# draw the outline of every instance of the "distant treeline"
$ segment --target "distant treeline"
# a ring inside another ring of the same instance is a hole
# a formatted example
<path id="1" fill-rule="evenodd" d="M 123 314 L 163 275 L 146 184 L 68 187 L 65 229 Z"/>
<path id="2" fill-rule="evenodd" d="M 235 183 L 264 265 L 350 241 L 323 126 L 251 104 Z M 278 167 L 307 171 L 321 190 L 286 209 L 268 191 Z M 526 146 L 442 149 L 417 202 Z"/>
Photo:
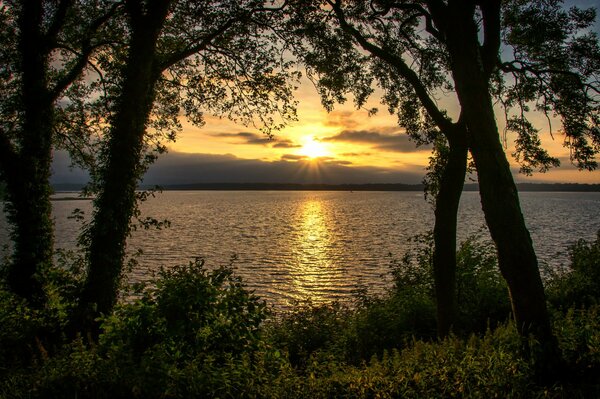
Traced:
<path id="1" fill-rule="evenodd" d="M 289 183 L 196 183 L 192 184 L 170 184 L 159 186 L 164 190 L 273 190 L 306 191 L 424 191 L 424 184 L 387 184 L 383 183 L 369 184 L 311 184 Z M 518 191 L 524 192 L 528 191 L 535 192 L 600 192 L 600 184 L 556 183 L 517 183 Z M 54 184 L 53 189 L 58 192 L 63 191 L 80 191 L 84 185 L 74 184 Z M 478 191 L 478 184 L 466 184 L 463 191 Z M 142 185 L 140 189 L 147 189 L 155 186 Z M 2 187 L 0 184 L 0 199 L 2 192 Z"/>
<path id="2" fill-rule="evenodd" d="M 306 184 L 284 183 L 198 183 L 196 184 L 189 184 L 167 185 L 161 186 L 165 190 L 286 190 L 309 191 L 317 190 L 326 191 L 424 191 L 424 184 Z M 600 184 L 554 183 L 556 184 L 528 183 L 517 184 L 519 191 L 543 191 L 548 192 L 552 191 L 569 192 L 596 192 L 600 191 Z M 466 184 L 463 191 L 478 191 L 478 184 Z"/>

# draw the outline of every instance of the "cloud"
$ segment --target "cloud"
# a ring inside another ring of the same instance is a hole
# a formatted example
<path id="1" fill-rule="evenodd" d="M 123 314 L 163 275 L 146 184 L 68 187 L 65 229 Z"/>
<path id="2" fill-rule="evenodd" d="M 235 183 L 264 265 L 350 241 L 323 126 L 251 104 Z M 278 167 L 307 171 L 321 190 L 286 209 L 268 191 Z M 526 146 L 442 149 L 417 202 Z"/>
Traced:
<path id="1" fill-rule="evenodd" d="M 50 180 L 51 184 L 61 183 L 86 184 L 89 180 L 89 174 L 84 170 L 78 167 L 72 166 L 71 160 L 67 151 L 62 150 L 58 150 L 53 152 L 53 160 L 51 168 L 52 174 Z"/>
<path id="2" fill-rule="evenodd" d="M 270 147 L 275 148 L 299 148 L 303 146 L 294 143 L 290 140 L 286 139 L 284 139 L 275 143 Z"/>
<path id="3" fill-rule="evenodd" d="M 281 159 L 287 161 L 298 161 L 303 159 L 307 159 L 308 157 L 304 155 L 289 154 L 285 154 L 281 156 Z"/>
<path id="4" fill-rule="evenodd" d="M 223 155 L 205 154 L 191 154 L 172 152 L 162 156 L 150 168 L 144 178 L 144 183 L 164 185 L 174 184 L 213 183 L 253 183 L 257 182 L 274 183 L 323 183 L 328 184 L 359 183 L 420 183 L 425 172 L 421 166 L 415 166 L 401 169 L 394 169 L 366 166 L 350 166 L 348 161 L 324 158 L 315 161 L 299 155 L 291 154 L 284 154 L 280 160 L 271 162 L 255 159 L 242 159 L 230 154 Z"/>
<path id="5" fill-rule="evenodd" d="M 257 159 L 243 159 L 230 154 L 194 154 L 171 152 L 160 156 L 144 176 L 143 184 L 155 185 L 210 183 L 314 183 L 337 184 L 388 183 L 402 183 L 413 184 L 420 183 L 425 172 L 421 166 L 415 166 L 399 168 L 388 168 L 365 166 L 351 166 L 349 161 L 325 157 L 313 161 L 302 155 L 284 154 L 280 160 L 271 162 Z M 88 175 L 80 169 L 71 169 L 68 154 L 63 151 L 58 151 L 54 154 L 52 184 L 85 184 L 89 179 Z"/>
<path id="6" fill-rule="evenodd" d="M 271 147 L 276 148 L 297 148 L 302 146 L 294 144 L 291 140 L 280 138 L 276 136 L 269 138 L 267 135 L 248 132 L 238 132 L 236 133 L 220 133 L 212 134 L 213 137 L 219 137 L 236 139 L 231 144 L 261 145 L 267 145 L 271 144 Z"/>
<path id="7" fill-rule="evenodd" d="M 343 153 L 339 155 L 344 156 L 353 157 L 362 156 L 370 156 L 373 154 L 369 152 L 349 152 L 347 153 Z"/>
<path id="8" fill-rule="evenodd" d="M 351 129 L 355 128 L 360 125 L 354 118 L 354 112 L 348 111 L 333 111 L 329 113 L 328 112 L 326 121 L 324 123 L 325 126 L 334 127 L 342 127 L 346 129 Z"/>
<path id="9" fill-rule="evenodd" d="M 339 142 L 345 142 L 367 144 L 372 145 L 372 148 L 383 151 L 402 152 L 406 153 L 422 151 L 431 147 L 429 146 L 422 146 L 418 148 L 414 142 L 412 142 L 406 134 L 400 133 L 396 130 L 394 134 L 387 133 L 388 129 L 381 129 L 386 132 L 370 130 L 345 130 L 333 136 L 325 137 L 320 141 Z"/>

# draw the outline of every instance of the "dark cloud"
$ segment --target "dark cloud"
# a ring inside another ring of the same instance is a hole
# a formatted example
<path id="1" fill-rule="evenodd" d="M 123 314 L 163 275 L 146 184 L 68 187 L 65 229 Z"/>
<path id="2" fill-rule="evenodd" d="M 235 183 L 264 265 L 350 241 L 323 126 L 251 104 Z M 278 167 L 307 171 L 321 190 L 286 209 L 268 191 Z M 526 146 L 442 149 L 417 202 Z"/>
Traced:
<path id="1" fill-rule="evenodd" d="M 232 144 L 266 145 L 271 144 L 271 147 L 276 148 L 297 148 L 302 146 L 297 145 L 290 140 L 281 138 L 274 136 L 271 138 L 263 134 L 260 134 L 248 132 L 239 132 L 235 133 L 216 133 L 211 136 L 236 139 Z"/>
<path id="2" fill-rule="evenodd" d="M 283 140 L 278 141 L 272 145 L 272 148 L 299 148 L 303 146 L 296 144 L 295 144 L 290 140 L 285 139 Z"/>
<path id="3" fill-rule="evenodd" d="M 350 166 L 348 161 L 325 157 L 315 160 L 300 155 L 288 154 L 284 155 L 281 160 L 272 162 L 255 159 L 242 159 L 230 154 L 221 155 L 207 154 L 191 154 L 172 152 L 159 156 L 155 164 L 151 165 L 142 183 L 160 185 L 206 183 L 313 183 L 336 184 L 352 183 L 356 184 L 367 183 L 420 183 L 425 172 L 421 166 L 415 166 L 410 168 L 396 169 L 365 166 Z M 85 184 L 88 180 L 88 175 L 80 169 L 69 170 L 70 160 L 65 152 L 57 152 L 54 157 L 52 184 Z"/>
<path id="4" fill-rule="evenodd" d="M 307 159 L 308 157 L 304 155 L 289 154 L 285 154 L 281 156 L 282 161 L 283 160 L 290 161 L 298 161 L 303 159 Z"/>
<path id="5" fill-rule="evenodd" d="M 395 134 L 386 133 L 389 129 L 385 128 L 386 132 L 371 130 L 345 130 L 333 136 L 322 138 L 321 141 L 371 144 L 372 148 L 383 151 L 402 152 L 414 152 L 421 151 L 425 148 L 429 149 L 429 146 L 422 146 L 418 148 L 415 143 L 411 141 L 407 135 L 396 130 Z"/>
<path id="6" fill-rule="evenodd" d="M 373 154 L 369 152 L 349 152 L 347 153 L 343 153 L 339 155 L 344 156 L 353 157 L 360 156 L 369 156 Z"/>
<path id="7" fill-rule="evenodd" d="M 291 154 L 284 155 L 281 160 L 270 162 L 254 159 L 243 159 L 230 155 L 169 153 L 160 157 L 155 164 L 151 166 L 144 179 L 144 183 L 164 185 L 171 184 L 182 184 L 228 182 L 250 183 L 254 182 L 277 183 L 322 183 L 331 184 L 354 183 L 420 183 L 425 171 L 419 166 L 401 170 L 366 166 L 348 166 L 348 162 L 333 159 L 309 160 L 304 157 Z"/>
<path id="8" fill-rule="evenodd" d="M 350 161 L 346 160 L 333 159 L 327 161 L 328 164 L 345 165 L 351 165 L 354 164 Z"/>
<path id="9" fill-rule="evenodd" d="M 89 174 L 85 171 L 77 167 L 73 167 L 69 156 L 66 151 L 61 150 L 53 152 L 53 160 L 51 168 L 52 174 L 50 181 L 53 184 L 58 183 L 62 183 L 85 184 L 89 179 Z"/>
<path id="10" fill-rule="evenodd" d="M 241 139 L 241 141 L 236 141 L 235 144 L 256 144 L 265 145 L 274 141 L 274 140 L 265 135 L 260 135 L 255 133 L 247 132 L 239 132 L 235 133 L 221 133 L 213 134 L 214 137 L 232 138 L 237 139 Z"/>

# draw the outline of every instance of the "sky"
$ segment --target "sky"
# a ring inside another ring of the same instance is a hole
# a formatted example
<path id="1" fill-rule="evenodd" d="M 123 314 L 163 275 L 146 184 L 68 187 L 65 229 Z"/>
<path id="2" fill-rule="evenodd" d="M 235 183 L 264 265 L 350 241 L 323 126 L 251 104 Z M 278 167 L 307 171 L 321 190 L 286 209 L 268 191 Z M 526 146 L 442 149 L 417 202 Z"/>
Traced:
<path id="1" fill-rule="evenodd" d="M 355 110 L 351 100 L 328 113 L 322 107 L 316 90 L 308 80 L 303 79 L 296 93 L 298 104 L 298 121 L 289 124 L 270 139 L 257 129 L 239 125 L 227 120 L 206 115 L 206 124 L 199 128 L 182 119 L 183 130 L 179 133 L 176 142 L 168 144 L 169 151 L 151 166 L 144 178 L 144 183 L 161 185 L 218 182 L 321 183 L 333 184 L 352 183 L 421 183 L 432 149 L 426 146 L 418 147 L 409 140 L 397 123 L 396 116 L 388 114 L 386 107 L 379 104 L 377 90 L 363 109 Z M 533 120 L 541 131 L 542 143 L 551 155 L 560 158 L 561 166 L 544 173 L 537 172 L 529 177 L 519 173 L 519 168 L 512 156 L 514 136 L 506 136 L 505 146 L 516 182 L 549 182 L 600 183 L 600 171 L 578 171 L 570 162 L 568 149 L 563 146 L 563 139 L 556 123 L 550 127 L 544 117 L 540 116 Z M 52 183 L 80 183 L 86 180 L 85 174 L 77 170 L 70 170 L 65 153 L 55 153 Z M 457 111 L 452 93 L 445 98 L 436 98 L 451 115 Z M 501 133 L 504 123 L 502 110 L 496 112 Z M 581 0 L 575 3 L 585 6 L 596 5 L 595 1 Z M 370 117 L 366 110 L 373 107 L 380 109 L 376 115 Z"/>
<path id="2" fill-rule="evenodd" d="M 365 108 L 378 107 L 380 112 L 370 117 L 365 109 L 356 110 L 350 101 L 346 104 L 336 106 L 332 112 L 327 113 L 321 105 L 319 97 L 311 83 L 303 81 L 296 94 L 298 102 L 298 119 L 275 134 L 272 140 L 257 129 L 236 124 L 228 120 L 207 115 L 205 125 L 199 128 L 182 119 L 183 128 L 176 141 L 168 145 L 169 150 L 152 165 L 144 177 L 144 183 L 161 185 L 226 182 L 231 183 L 321 183 L 328 184 L 399 183 L 412 184 L 421 183 L 432 152 L 429 146 L 417 147 L 398 125 L 395 115 L 389 115 L 385 107 L 378 103 L 378 98 L 374 95 Z M 562 138 L 555 125 L 551 136 L 545 119 L 540 116 L 536 122 L 542 130 L 541 138 L 549 153 L 561 159 L 561 166 L 545 173 L 535 173 L 530 177 L 519 174 L 516 162 L 509 156 L 516 182 L 545 182 L 600 183 L 600 171 L 579 171 L 570 163 L 568 149 L 562 145 Z M 52 183 L 83 183 L 88 179 L 82 171 L 70 169 L 67 155 L 57 152 L 53 166 Z M 511 142 L 513 137 L 507 136 L 506 154 L 513 152 Z M 452 97 L 438 100 L 445 102 L 452 114 Z M 499 127 L 503 125 L 502 113 L 497 111 Z"/>

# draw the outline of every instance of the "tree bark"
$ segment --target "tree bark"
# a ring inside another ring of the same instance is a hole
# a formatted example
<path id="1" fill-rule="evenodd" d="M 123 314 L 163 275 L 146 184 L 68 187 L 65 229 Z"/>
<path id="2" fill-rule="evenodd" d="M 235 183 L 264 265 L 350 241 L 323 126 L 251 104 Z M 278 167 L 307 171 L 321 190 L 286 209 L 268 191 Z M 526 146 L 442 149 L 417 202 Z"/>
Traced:
<path id="1" fill-rule="evenodd" d="M 47 87 L 47 52 L 41 30 L 42 3 L 37 1 L 25 2 L 18 22 L 20 34 L 18 40 L 22 78 L 21 104 L 23 111 L 23 122 L 19 130 L 20 138 L 19 148 L 14 150 L 10 166 L 3 162 L 3 172 L 7 186 L 8 202 L 6 207 L 9 221 L 13 225 L 12 238 L 14 243 L 13 258 L 8 270 L 7 282 L 10 289 L 36 306 L 41 306 L 44 302 L 43 286 L 37 274 L 51 265 L 53 249 L 53 224 L 51 216 L 50 188 L 49 184 L 51 157 L 53 118 L 53 102 Z"/>
<path id="2" fill-rule="evenodd" d="M 457 213 L 466 173 L 466 165 L 468 148 L 466 141 L 466 132 L 458 132 L 459 128 L 455 129 L 456 135 L 447 135 L 449 142 L 449 157 L 440 180 L 440 184 L 435 203 L 434 245 L 433 264 L 436 298 L 437 326 L 438 338 L 444 338 L 449 334 L 456 320 L 457 312 L 456 283 L 456 247 Z"/>
<path id="3" fill-rule="evenodd" d="M 163 10 L 157 11 L 161 6 L 157 2 L 152 10 L 143 16 L 139 15 L 132 17 L 132 32 L 129 51 L 125 66 L 123 85 L 116 107 L 116 113 L 112 120 L 101 178 L 101 190 L 95 202 L 95 211 L 89 235 L 88 262 L 88 270 L 81 298 L 84 325 L 93 325 L 93 320 L 96 316 L 110 312 L 116 302 L 125 253 L 126 240 L 130 231 L 130 222 L 135 206 L 135 190 L 141 173 L 140 160 L 142 153 L 146 126 L 154 100 L 154 87 L 160 75 L 156 65 L 156 48 L 158 36 L 166 17 L 166 4 Z"/>
<path id="4" fill-rule="evenodd" d="M 555 361 L 558 354 L 556 343 L 552 333 L 543 286 L 538 267 L 537 258 L 521 211 L 517 191 L 506 156 L 501 144 L 493 107 L 487 75 L 484 70 L 479 47 L 473 11 L 461 3 L 449 7 L 448 21 L 452 24 L 447 31 L 448 48 L 451 55 L 452 71 L 458 96 L 469 132 L 473 132 L 470 137 L 471 152 L 477 169 L 482 207 L 492 237 L 497 247 L 500 271 L 508 284 L 513 311 L 518 330 L 525 337 L 531 334 L 542 344 L 542 358 Z"/>

